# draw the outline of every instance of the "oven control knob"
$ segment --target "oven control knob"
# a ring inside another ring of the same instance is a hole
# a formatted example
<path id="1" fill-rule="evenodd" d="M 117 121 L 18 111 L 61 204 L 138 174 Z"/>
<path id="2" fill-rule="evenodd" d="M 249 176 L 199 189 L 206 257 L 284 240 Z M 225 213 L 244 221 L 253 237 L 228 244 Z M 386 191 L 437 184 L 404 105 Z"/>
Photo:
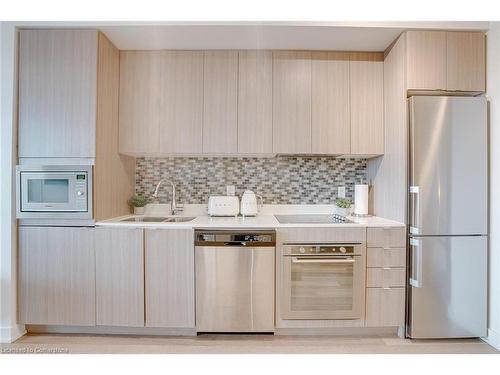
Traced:
<path id="1" fill-rule="evenodd" d="M 77 191 L 77 195 L 79 196 L 83 196 L 84 193 L 81 191 Z"/>
<path id="2" fill-rule="evenodd" d="M 345 253 L 346 251 L 345 247 L 340 247 L 340 251 L 341 253 Z"/>
<path id="3" fill-rule="evenodd" d="M 304 252 L 305 254 L 305 249 L 302 247 L 300 247 L 299 250 L 299 252 L 303 254 Z"/>

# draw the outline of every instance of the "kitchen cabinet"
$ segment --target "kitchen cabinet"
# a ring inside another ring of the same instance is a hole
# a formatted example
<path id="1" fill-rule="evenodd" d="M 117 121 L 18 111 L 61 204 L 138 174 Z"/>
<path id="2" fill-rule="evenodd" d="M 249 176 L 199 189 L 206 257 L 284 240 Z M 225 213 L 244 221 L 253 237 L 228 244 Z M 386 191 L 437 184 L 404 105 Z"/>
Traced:
<path id="1" fill-rule="evenodd" d="M 144 261 L 143 230 L 138 228 L 96 228 L 95 233 L 96 285 L 96 325 L 113 326 L 122 326 L 139 327 L 144 326 Z"/>
<path id="2" fill-rule="evenodd" d="M 370 327 L 388 327 L 403 326 L 405 317 L 405 296 L 406 274 L 406 227 L 377 227 L 375 228 L 367 228 L 367 272 L 366 305 L 366 317 L 365 326 Z"/>
<path id="3" fill-rule="evenodd" d="M 440 91 L 458 91 L 479 93 L 485 91 L 485 34 L 480 32 L 456 32 L 434 31 L 407 31 L 406 36 L 407 51 L 406 55 L 407 75 L 407 90 Z"/>
<path id="4" fill-rule="evenodd" d="M 203 94 L 203 154 L 235 154 L 237 150 L 238 141 L 237 128 L 238 115 L 237 117 L 238 103 L 237 97 L 238 91 L 238 51 L 204 51 Z"/>
<path id="5" fill-rule="evenodd" d="M 272 154 L 273 127 L 272 118 L 272 80 L 273 72 L 272 51 L 239 51 L 238 102 L 238 144 L 237 148 L 238 154 Z"/>
<path id="6" fill-rule="evenodd" d="M 335 52 L 312 52 L 312 154 L 350 154 L 350 100 L 349 61 L 350 57 L 349 53 Z"/>
<path id="7" fill-rule="evenodd" d="M 147 327 L 195 328 L 195 300 L 194 233 L 192 229 L 145 229 L 145 286 L 146 296 L 145 303 L 146 319 L 145 323 Z"/>
<path id="8" fill-rule="evenodd" d="M 460 91 L 485 92 L 485 81 L 486 77 L 485 70 L 486 64 L 485 60 L 486 56 L 485 49 L 485 34 L 477 32 L 446 32 L 447 40 L 447 90 Z"/>
<path id="9" fill-rule="evenodd" d="M 311 52 L 303 51 L 273 51 L 273 152 L 277 154 L 311 154 L 311 117 L 312 113 L 311 94 Z"/>
<path id="10" fill-rule="evenodd" d="M 405 287 L 399 288 L 367 288 L 366 295 L 366 320 L 365 325 L 368 327 L 390 327 L 403 326 L 405 321 Z"/>
<path id="11" fill-rule="evenodd" d="M 364 155 L 369 156 L 376 155 L 380 155 L 384 153 L 384 130 L 383 81 L 383 61 L 381 61 L 382 56 L 359 54 L 359 56 L 352 54 L 350 64 L 350 117 L 351 121 L 350 138 L 350 154 L 355 155 Z M 367 56 L 369 60 L 365 60 Z"/>
<path id="12" fill-rule="evenodd" d="M 161 119 L 160 106 L 162 55 L 162 51 L 120 51 L 120 58 L 119 133 L 119 149 L 121 153 L 134 155 L 147 152 L 153 154 L 158 153 L 160 144 L 160 125 Z"/>
<path id="13" fill-rule="evenodd" d="M 408 90 L 445 90 L 447 86 L 446 81 L 447 60 L 446 45 L 446 32 L 440 31 L 408 31 L 406 35 L 407 55 L 406 59 L 407 63 L 407 84 Z"/>
<path id="14" fill-rule="evenodd" d="M 19 227 L 19 323 L 29 324 L 91 326 L 95 325 L 95 257 L 93 241 L 93 229 L 76 227 Z"/>
<path id="15" fill-rule="evenodd" d="M 32 157 L 47 158 L 52 157 L 67 158 L 71 157 L 90 158 L 95 157 L 97 62 L 98 31 L 94 30 L 21 30 L 19 37 L 19 157 Z"/>
<path id="16" fill-rule="evenodd" d="M 159 151 L 164 154 L 202 154 L 203 97 L 203 51 L 164 51 L 161 56 L 160 101 L 160 130 Z"/>

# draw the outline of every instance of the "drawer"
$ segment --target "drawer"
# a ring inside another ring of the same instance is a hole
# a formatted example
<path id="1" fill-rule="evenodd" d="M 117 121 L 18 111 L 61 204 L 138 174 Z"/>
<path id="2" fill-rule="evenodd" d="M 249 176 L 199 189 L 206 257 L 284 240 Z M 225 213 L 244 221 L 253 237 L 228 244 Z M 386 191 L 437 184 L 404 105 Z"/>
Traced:
<path id="1" fill-rule="evenodd" d="M 367 247 L 406 247 L 406 227 L 378 227 L 376 228 L 367 228 Z"/>
<path id="2" fill-rule="evenodd" d="M 404 325 L 405 317 L 405 288 L 366 288 L 366 320 L 365 325 L 368 327 L 392 327 Z"/>
<path id="3" fill-rule="evenodd" d="M 314 228 L 300 227 L 295 228 L 277 229 L 277 242 L 282 243 L 292 243 L 311 242 L 318 243 L 322 242 L 326 243 L 333 242 L 359 242 L 364 243 L 366 240 L 366 232 L 365 228 L 359 227 L 331 228 L 319 227 Z"/>
<path id="4" fill-rule="evenodd" d="M 406 267 L 406 248 L 367 248 L 367 267 Z"/>
<path id="5" fill-rule="evenodd" d="M 370 288 L 375 287 L 404 287 L 406 279 L 406 268 L 367 268 L 367 282 L 366 286 Z"/>

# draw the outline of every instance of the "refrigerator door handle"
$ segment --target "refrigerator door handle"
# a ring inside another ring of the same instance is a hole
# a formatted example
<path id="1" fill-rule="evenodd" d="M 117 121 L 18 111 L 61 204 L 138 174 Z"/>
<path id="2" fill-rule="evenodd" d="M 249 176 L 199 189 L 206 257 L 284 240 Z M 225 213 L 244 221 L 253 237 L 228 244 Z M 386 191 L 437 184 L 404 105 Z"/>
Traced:
<path id="1" fill-rule="evenodd" d="M 410 234 L 419 235 L 419 230 L 418 226 L 420 221 L 420 190 L 419 186 L 410 186 L 409 191 L 412 204 L 412 212 L 411 210 L 412 218 L 411 216 L 413 226 L 410 226 Z"/>
<path id="2" fill-rule="evenodd" d="M 418 288 L 422 288 L 422 250 L 419 239 L 410 239 L 411 261 L 411 274 L 409 280 L 409 284 L 413 287 Z"/>

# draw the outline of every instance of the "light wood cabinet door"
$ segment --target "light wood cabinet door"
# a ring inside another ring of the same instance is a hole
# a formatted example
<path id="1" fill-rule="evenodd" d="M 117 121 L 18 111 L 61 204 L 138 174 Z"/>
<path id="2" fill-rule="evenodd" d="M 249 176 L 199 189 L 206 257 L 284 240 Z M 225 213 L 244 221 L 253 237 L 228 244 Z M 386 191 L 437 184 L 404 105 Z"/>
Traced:
<path id="1" fill-rule="evenodd" d="M 136 228 L 96 228 L 95 233 L 96 271 L 96 324 L 107 326 L 130 326 L 139 327 L 144 326 L 144 259 L 143 230 Z"/>
<path id="2" fill-rule="evenodd" d="M 272 119 L 272 51 L 239 51 L 239 60 L 238 97 L 238 154 L 272 154 L 272 149 L 273 130 Z"/>
<path id="3" fill-rule="evenodd" d="M 237 108 L 238 78 L 238 51 L 204 51 L 204 60 L 203 129 L 203 153 L 208 154 L 235 154 L 237 151 Z"/>
<path id="4" fill-rule="evenodd" d="M 405 267 L 406 263 L 406 248 L 367 248 L 367 267 Z"/>
<path id="5" fill-rule="evenodd" d="M 384 153 L 384 121 L 383 92 L 383 61 L 350 61 L 350 107 L 351 131 L 350 154 L 357 155 L 379 155 Z"/>
<path id="6" fill-rule="evenodd" d="M 146 229 L 145 234 L 145 257 L 146 327 L 164 327 L 191 328 L 195 327 L 194 252 L 194 233 L 192 229 Z"/>
<path id="7" fill-rule="evenodd" d="M 446 32 L 447 44 L 447 89 L 449 90 L 481 92 L 485 92 L 485 34 L 476 32 Z"/>
<path id="8" fill-rule="evenodd" d="M 406 33 L 407 53 L 407 86 L 408 90 L 446 90 L 447 86 L 447 33 L 439 31 L 409 31 Z"/>
<path id="9" fill-rule="evenodd" d="M 166 51 L 162 53 L 160 103 L 160 142 L 159 151 L 163 154 L 202 154 L 203 93 L 203 51 Z"/>
<path id="10" fill-rule="evenodd" d="M 406 235 L 406 227 L 368 227 L 367 230 L 367 247 L 406 247 L 407 238 Z"/>
<path id="11" fill-rule="evenodd" d="M 149 154 L 159 153 L 160 118 L 161 118 L 160 106 L 162 51 L 120 51 L 120 84 L 119 107 L 119 149 L 121 153 L 134 155 Z"/>
<path id="12" fill-rule="evenodd" d="M 405 288 L 366 288 L 366 320 L 365 325 L 368 327 L 390 327 L 403 326 L 405 319 Z"/>
<path id="13" fill-rule="evenodd" d="M 307 154 L 311 152 L 311 52 L 283 51 L 273 51 L 273 152 L 279 154 Z"/>
<path id="14" fill-rule="evenodd" d="M 95 148 L 97 68 L 97 30 L 20 30 L 19 66 L 19 157 L 91 157 L 95 157 Z"/>
<path id="15" fill-rule="evenodd" d="M 95 325 L 95 257 L 93 239 L 93 229 L 89 228 L 67 227 L 19 227 L 19 319 L 21 323 L 30 324 L 65 325 L 90 326 Z"/>
<path id="16" fill-rule="evenodd" d="M 349 92 L 350 88 L 349 75 L 349 54 L 338 52 L 312 52 L 312 154 L 350 154 L 350 115 Z"/>

